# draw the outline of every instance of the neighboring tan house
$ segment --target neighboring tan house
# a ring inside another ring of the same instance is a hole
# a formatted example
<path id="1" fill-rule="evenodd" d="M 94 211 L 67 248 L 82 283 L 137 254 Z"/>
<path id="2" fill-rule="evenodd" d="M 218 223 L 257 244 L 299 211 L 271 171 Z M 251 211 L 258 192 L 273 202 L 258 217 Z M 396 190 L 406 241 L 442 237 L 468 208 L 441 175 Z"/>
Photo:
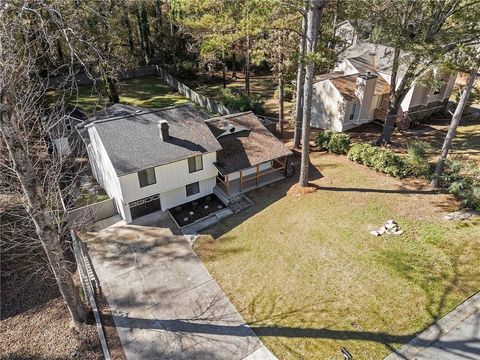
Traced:
<path id="1" fill-rule="evenodd" d="M 393 48 L 377 44 L 362 42 L 351 32 L 351 24 L 344 24 L 347 28 L 348 37 L 354 44 L 342 52 L 340 60 L 332 72 L 316 77 L 314 83 L 314 97 L 312 101 L 312 117 L 311 126 L 339 131 L 344 131 L 376 119 L 385 120 L 391 81 Z M 436 77 L 441 86 L 437 88 L 429 89 L 419 84 L 414 84 L 408 91 L 401 105 L 401 111 L 399 115 L 411 119 L 420 118 L 446 107 L 455 83 L 456 74 L 442 74 L 434 70 L 432 76 Z M 397 75 L 397 85 L 405 74 L 408 59 L 408 53 L 401 53 L 403 61 Z"/>
<path id="2" fill-rule="evenodd" d="M 119 214 L 129 223 L 134 219 L 152 212 L 169 209 L 215 192 L 223 201 L 228 202 L 230 197 L 253 188 L 246 185 L 245 175 L 255 175 L 255 187 L 284 177 L 286 157 L 291 152 L 262 125 L 257 117 L 251 113 L 236 114 L 212 119 L 206 122 L 209 117 L 189 104 L 161 109 L 149 109 L 117 104 L 91 118 L 84 126 L 88 134 L 87 141 L 87 149 L 94 176 L 110 197 L 114 198 Z M 263 143 L 256 145 L 246 139 L 259 139 Z M 273 174 L 277 175 L 275 179 L 261 175 Z M 283 159 L 282 166 L 277 165 L 276 159 Z M 226 143 L 233 143 L 227 148 Z"/>

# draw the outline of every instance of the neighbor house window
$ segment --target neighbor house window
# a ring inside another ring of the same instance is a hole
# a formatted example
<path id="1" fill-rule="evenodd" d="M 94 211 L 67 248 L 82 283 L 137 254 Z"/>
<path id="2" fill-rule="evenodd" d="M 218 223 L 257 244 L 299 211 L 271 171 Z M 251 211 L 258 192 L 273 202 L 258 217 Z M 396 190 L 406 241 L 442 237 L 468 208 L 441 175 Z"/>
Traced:
<path id="1" fill-rule="evenodd" d="M 151 185 L 156 183 L 155 171 L 154 168 L 147 168 L 149 169 L 142 170 L 138 172 L 138 175 L 140 187 L 143 187 Z"/>
<path id="2" fill-rule="evenodd" d="M 200 155 L 198 156 L 192 157 L 188 159 L 189 173 L 191 173 L 202 170 L 203 169 L 203 165 L 202 156 Z"/>
<path id="3" fill-rule="evenodd" d="M 196 182 L 186 185 L 186 196 L 188 197 L 199 193 L 200 191 L 199 186 L 199 182 Z"/>
<path id="4" fill-rule="evenodd" d="M 357 104 L 355 103 L 353 103 L 350 114 L 349 119 L 352 120 L 353 120 L 355 115 L 356 107 Z"/>

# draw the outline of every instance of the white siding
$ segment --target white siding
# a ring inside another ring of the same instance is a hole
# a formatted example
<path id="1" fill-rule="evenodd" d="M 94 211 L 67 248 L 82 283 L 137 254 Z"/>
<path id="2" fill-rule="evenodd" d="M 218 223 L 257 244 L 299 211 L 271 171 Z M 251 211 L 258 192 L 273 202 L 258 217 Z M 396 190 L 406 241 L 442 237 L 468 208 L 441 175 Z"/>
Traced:
<path id="1" fill-rule="evenodd" d="M 123 198 L 119 180 L 113 166 L 96 130 L 94 127 L 88 127 L 88 132 L 91 143 L 87 146 L 87 150 L 92 168 L 93 175 L 109 196 L 109 197 L 114 198 L 116 205 L 120 215 L 125 219 L 125 213 L 123 203 Z"/>
<path id="2" fill-rule="evenodd" d="M 311 126 L 313 127 L 325 129 L 331 129 L 337 131 L 342 131 L 342 121 L 345 115 L 345 103 L 344 99 L 334 85 L 328 80 L 314 84 L 314 93 L 312 99 L 312 107 Z"/>
<path id="3" fill-rule="evenodd" d="M 186 190 L 185 186 L 180 187 L 161 193 L 161 202 L 162 210 L 166 210 L 182 204 L 199 198 L 213 193 L 213 189 L 216 184 L 216 176 L 210 178 L 199 181 L 200 193 L 187 197 L 186 194 Z"/>
<path id="4" fill-rule="evenodd" d="M 120 182 L 122 190 L 124 203 L 128 203 L 154 194 L 160 194 L 194 182 L 216 177 L 218 172 L 216 168 L 213 164 L 216 160 L 216 152 L 203 154 L 203 170 L 198 171 L 193 173 L 189 173 L 188 163 L 187 159 L 172 163 L 160 166 L 155 168 L 156 183 L 142 188 L 140 188 L 139 183 L 138 174 L 134 173 L 126 175 L 120 177 Z"/>

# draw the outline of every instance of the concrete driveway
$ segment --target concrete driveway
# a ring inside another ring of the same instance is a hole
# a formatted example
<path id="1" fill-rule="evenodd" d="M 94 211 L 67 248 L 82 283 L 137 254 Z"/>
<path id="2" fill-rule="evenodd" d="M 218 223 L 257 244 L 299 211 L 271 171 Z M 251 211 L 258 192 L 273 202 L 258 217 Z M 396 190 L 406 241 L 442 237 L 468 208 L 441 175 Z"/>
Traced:
<path id="1" fill-rule="evenodd" d="M 147 227 L 141 223 L 134 225 L 126 225 L 122 220 L 111 225 L 105 222 L 96 223 L 92 229 L 81 236 L 86 243 L 103 292 L 112 310 L 115 324 L 126 355 L 130 359 L 276 359 L 268 351 L 229 301 L 214 279 L 210 275 L 183 236 L 171 233 L 174 225 L 169 218 L 155 214 L 151 215 L 156 217 L 144 218 Z"/>

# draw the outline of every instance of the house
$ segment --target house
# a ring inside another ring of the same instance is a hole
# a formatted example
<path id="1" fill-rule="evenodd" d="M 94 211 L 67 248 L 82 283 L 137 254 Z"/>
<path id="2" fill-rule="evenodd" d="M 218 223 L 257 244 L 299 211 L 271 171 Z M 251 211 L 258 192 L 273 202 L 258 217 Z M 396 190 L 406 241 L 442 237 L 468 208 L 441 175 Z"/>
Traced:
<path id="1" fill-rule="evenodd" d="M 126 222 L 155 211 L 164 211 L 215 192 L 226 204 L 232 196 L 251 189 L 251 179 L 246 176 L 255 176 L 256 181 L 253 188 L 268 183 L 266 173 L 282 178 L 286 165 L 284 157 L 291 154 L 278 139 L 268 132 L 255 115 L 250 112 L 209 119 L 207 115 L 190 104 L 160 109 L 149 109 L 116 104 L 87 121 L 84 126 L 88 134 L 87 149 L 94 176 L 110 197 L 114 199 L 119 213 Z M 284 160 L 282 168 L 276 160 L 280 158 Z M 262 145 L 252 143 L 257 140 L 263 141 Z"/>
<path id="2" fill-rule="evenodd" d="M 393 52 L 393 48 L 377 44 L 359 41 L 355 36 L 353 44 L 342 53 L 339 61 L 331 73 L 325 74 L 316 78 L 314 84 L 314 97 L 312 101 L 312 127 L 344 131 L 374 120 L 385 120 L 391 81 Z M 429 88 L 417 82 L 411 86 L 401 104 L 401 115 L 410 119 L 420 118 L 446 107 L 455 83 L 456 74 L 446 74 L 435 69 L 431 75 L 441 85 Z M 397 85 L 405 74 L 408 62 L 408 53 L 402 52 L 400 56 L 402 61 L 397 74 Z M 354 36 L 350 31 L 348 35 L 349 40 Z"/>
<path id="3" fill-rule="evenodd" d="M 76 126 L 81 124 L 87 117 L 87 116 L 81 109 L 67 105 L 64 111 L 64 115 L 58 118 L 53 116 L 54 121 L 52 122 L 50 117 L 51 115 L 61 111 L 61 109 L 50 109 L 49 113 L 45 114 L 45 118 L 44 121 L 46 126 L 45 131 L 48 135 L 48 137 L 52 151 L 61 156 L 77 155 L 83 151 L 82 141 L 79 132 L 76 131 Z"/>

